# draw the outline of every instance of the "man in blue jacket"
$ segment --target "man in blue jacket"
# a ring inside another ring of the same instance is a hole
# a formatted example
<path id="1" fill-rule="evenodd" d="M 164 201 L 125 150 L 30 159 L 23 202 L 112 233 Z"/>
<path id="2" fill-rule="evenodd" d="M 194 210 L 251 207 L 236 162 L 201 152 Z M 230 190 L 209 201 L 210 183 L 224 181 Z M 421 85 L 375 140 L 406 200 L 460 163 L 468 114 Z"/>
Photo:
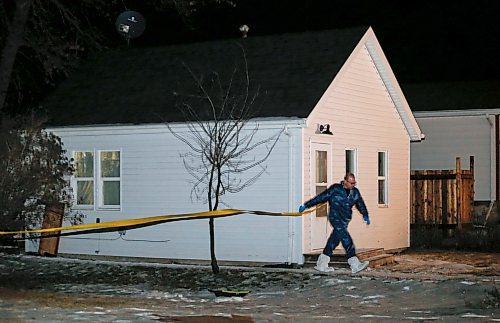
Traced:
<path id="1" fill-rule="evenodd" d="M 326 190 L 303 204 L 299 208 L 299 212 L 303 212 L 307 208 L 309 208 L 324 202 L 329 202 L 329 210 L 328 219 L 333 228 L 332 232 L 321 255 L 319 257 L 315 269 L 322 272 L 332 272 L 334 269 L 328 266 L 334 250 L 341 242 L 353 274 L 367 268 L 369 261 L 360 262 L 356 255 L 355 247 L 352 239 L 347 229 L 348 225 L 352 218 L 352 208 L 355 204 L 367 225 L 369 225 L 370 221 L 367 209 L 359 191 L 355 186 L 356 184 L 355 176 L 351 173 L 347 173 L 344 178 L 340 183 L 334 184 Z"/>

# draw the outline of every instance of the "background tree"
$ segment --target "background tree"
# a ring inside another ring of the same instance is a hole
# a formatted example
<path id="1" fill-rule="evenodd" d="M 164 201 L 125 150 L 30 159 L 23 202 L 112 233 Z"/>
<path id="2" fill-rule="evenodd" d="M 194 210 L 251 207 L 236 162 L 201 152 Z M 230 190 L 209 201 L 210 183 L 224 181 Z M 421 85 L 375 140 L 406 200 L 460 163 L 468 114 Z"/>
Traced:
<path id="1" fill-rule="evenodd" d="M 89 0 L 76 2 L 61 0 L 26 0 L 12 1 L 6 0 L 0 4 L 0 11 L 5 14 L 0 22 L 4 31 L 1 38 L 0 67 L 0 110 L 12 114 L 21 114 L 36 106 L 38 100 L 42 98 L 47 90 L 54 86 L 57 82 L 66 77 L 77 64 L 79 59 L 89 55 L 104 48 L 105 40 L 104 34 L 89 19 L 93 14 L 92 4 L 99 2 Z"/>
<path id="2" fill-rule="evenodd" d="M 0 231 L 20 230 L 25 227 L 40 226 L 46 205 L 52 206 L 61 203 L 68 207 L 72 198 L 66 177 L 73 172 L 72 163 L 66 156 L 60 139 L 53 134 L 45 132 L 41 127 L 42 123 L 33 116 L 14 119 L 4 118 L 0 123 Z M 79 222 L 81 216 L 68 213 L 66 218 L 74 223 Z"/>
<path id="3" fill-rule="evenodd" d="M 189 132 L 178 133 L 172 125 L 167 123 L 169 129 L 173 135 L 189 147 L 189 152 L 181 155 L 186 170 L 194 178 L 192 191 L 192 197 L 207 203 L 209 211 L 217 210 L 222 201 L 222 197 L 227 193 L 238 193 L 253 183 L 265 172 L 266 168 L 263 164 L 268 158 L 280 137 L 282 130 L 272 136 L 259 140 L 255 140 L 259 127 L 258 122 L 253 122 L 252 118 L 258 110 L 259 87 L 251 94 L 247 60 L 242 48 L 242 62 L 234 64 L 234 69 L 229 74 L 228 79 L 223 80 L 219 73 L 215 71 L 210 72 L 207 78 L 202 75 L 197 75 L 191 68 L 184 64 L 194 82 L 196 93 L 180 96 L 178 108 L 184 116 Z M 215 253 L 215 239 L 214 218 L 209 218 L 211 267 L 214 274 L 220 273 Z M 253 169 L 257 169 L 256 173 L 243 180 L 242 174 Z M 262 151 L 256 153 L 257 148 Z"/>
<path id="4" fill-rule="evenodd" d="M 134 0 L 4 0 L 0 2 L 0 112 L 7 112 L 12 115 L 23 113 L 36 107 L 38 103 L 54 86 L 67 77 L 80 61 L 106 48 L 115 48 L 126 45 L 115 30 L 115 20 L 121 12 L 129 9 L 146 13 L 146 19 L 159 20 L 160 16 L 164 26 L 166 20 L 175 22 L 179 25 L 192 26 L 192 17 L 204 6 L 234 6 L 230 0 L 154 0 L 148 1 Z M 152 30 L 137 43 L 147 46 L 161 42 L 157 33 Z"/>
<path id="5" fill-rule="evenodd" d="M 108 47 L 118 47 L 126 45 L 115 30 L 115 21 L 119 13 L 128 9 L 124 3 L 130 4 L 132 10 L 155 12 L 156 9 L 166 11 L 173 10 L 186 19 L 195 12 L 197 7 L 209 4 L 230 3 L 229 0 L 186 1 L 182 0 L 154 0 L 150 1 L 134 0 L 1 0 L 0 5 L 0 211 L 1 226 L 3 230 L 14 230 L 39 224 L 46 204 L 61 202 L 69 206 L 70 197 L 66 194 L 68 186 L 63 177 L 72 171 L 70 163 L 64 155 L 62 144 L 58 138 L 43 131 L 43 122 L 32 118 L 30 111 L 37 110 L 39 101 L 62 80 L 67 77 L 80 61 Z M 69 220 L 78 220 L 78 217 L 70 217 Z"/>

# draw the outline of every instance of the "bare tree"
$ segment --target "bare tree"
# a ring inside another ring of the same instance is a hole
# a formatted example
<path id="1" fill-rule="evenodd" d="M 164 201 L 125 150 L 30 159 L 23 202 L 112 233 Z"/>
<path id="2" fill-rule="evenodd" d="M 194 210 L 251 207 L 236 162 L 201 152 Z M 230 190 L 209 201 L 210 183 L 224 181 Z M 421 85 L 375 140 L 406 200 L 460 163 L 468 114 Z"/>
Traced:
<path id="1" fill-rule="evenodd" d="M 245 53 L 242 47 L 243 67 L 236 63 L 227 80 L 222 80 L 218 72 L 212 71 L 208 80 L 201 76 L 197 76 L 191 68 L 184 64 L 194 82 L 197 93 L 183 97 L 178 107 L 183 114 L 188 130 L 187 134 L 177 132 L 175 127 L 167 122 L 167 126 L 173 135 L 188 146 L 190 151 L 181 155 L 185 168 L 194 179 L 191 196 L 208 203 L 209 211 L 217 210 L 222 201 L 222 197 L 228 193 L 237 193 L 255 182 L 266 170 L 264 163 L 270 155 L 277 142 L 283 130 L 281 130 L 272 136 L 259 140 L 255 139 L 259 129 L 259 123 L 251 119 L 258 108 L 256 101 L 259 95 L 259 88 L 251 93 L 247 61 Z M 214 218 L 209 218 L 211 267 L 214 274 L 220 273 L 215 253 L 215 241 Z M 257 169 L 256 173 L 243 180 L 241 174 L 253 169 Z M 258 149 L 262 150 L 257 154 L 253 154 Z"/>

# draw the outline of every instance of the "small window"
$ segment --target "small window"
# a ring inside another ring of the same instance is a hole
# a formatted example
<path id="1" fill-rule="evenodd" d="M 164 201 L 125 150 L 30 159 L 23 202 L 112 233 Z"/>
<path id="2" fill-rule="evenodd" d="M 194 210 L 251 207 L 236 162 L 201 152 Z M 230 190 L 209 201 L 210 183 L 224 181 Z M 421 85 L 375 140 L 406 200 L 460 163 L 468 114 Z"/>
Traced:
<path id="1" fill-rule="evenodd" d="M 379 151 L 378 154 L 378 205 L 387 205 L 388 203 L 387 199 L 388 195 L 388 191 L 387 189 L 388 185 L 387 178 L 387 152 Z"/>
<path id="2" fill-rule="evenodd" d="M 316 172 L 315 170 L 316 176 L 316 184 L 315 182 L 316 189 L 315 193 L 317 195 L 321 193 L 327 189 L 328 173 L 328 162 L 327 151 L 316 150 Z M 316 217 L 327 217 L 327 204 L 321 206 L 316 209 Z"/>
<path id="3" fill-rule="evenodd" d="M 100 154 L 100 181 L 102 194 L 101 203 L 102 206 L 120 206 L 120 151 L 102 151 Z"/>
<path id="4" fill-rule="evenodd" d="M 326 183 L 327 181 L 327 152 L 325 151 L 316 151 L 316 182 L 319 183 Z"/>
<path id="5" fill-rule="evenodd" d="M 76 192 L 76 205 L 84 207 L 93 207 L 97 206 L 105 208 L 118 208 L 121 204 L 121 172 L 120 151 L 101 151 L 96 153 L 90 151 L 86 152 L 74 152 L 75 168 L 74 178 L 75 182 L 73 187 Z"/>
<path id="6" fill-rule="evenodd" d="M 356 154 L 356 150 L 352 149 L 346 149 L 345 152 L 345 160 L 346 164 L 345 169 L 345 173 L 351 173 L 355 175 L 356 177 L 357 173 L 357 165 Z"/>
<path id="7" fill-rule="evenodd" d="M 74 156 L 75 166 L 76 192 L 76 205 L 94 205 L 94 156 L 93 152 L 75 152 Z"/>

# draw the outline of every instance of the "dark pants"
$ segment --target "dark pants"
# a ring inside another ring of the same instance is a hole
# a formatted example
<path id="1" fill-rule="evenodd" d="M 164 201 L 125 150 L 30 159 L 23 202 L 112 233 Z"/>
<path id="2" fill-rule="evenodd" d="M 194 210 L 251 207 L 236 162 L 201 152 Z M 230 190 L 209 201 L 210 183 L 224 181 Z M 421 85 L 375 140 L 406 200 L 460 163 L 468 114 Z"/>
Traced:
<path id="1" fill-rule="evenodd" d="M 352 239 L 347 229 L 349 222 L 344 221 L 335 217 L 329 216 L 329 220 L 331 225 L 333 226 L 333 230 L 322 253 L 328 256 L 333 256 L 333 250 L 337 247 L 339 243 L 342 243 L 343 248 L 345 249 L 346 257 L 349 258 L 354 257 L 356 253 L 354 244 Z"/>

